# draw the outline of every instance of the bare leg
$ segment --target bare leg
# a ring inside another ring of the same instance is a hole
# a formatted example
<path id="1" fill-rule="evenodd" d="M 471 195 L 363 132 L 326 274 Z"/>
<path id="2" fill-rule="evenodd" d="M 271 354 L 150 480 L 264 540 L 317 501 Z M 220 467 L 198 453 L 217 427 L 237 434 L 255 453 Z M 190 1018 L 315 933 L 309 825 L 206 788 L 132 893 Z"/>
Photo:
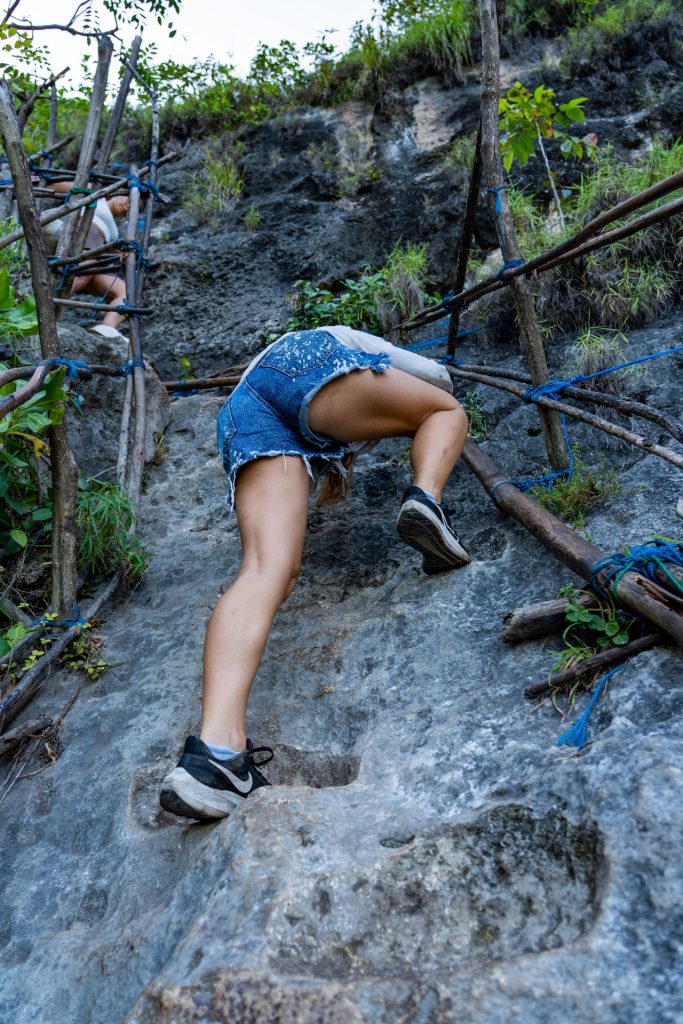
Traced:
<path id="1" fill-rule="evenodd" d="M 320 390 L 311 403 L 309 410 L 309 426 L 314 431 L 342 441 L 373 440 L 393 436 L 412 436 L 411 460 L 415 485 L 433 494 L 437 501 L 441 500 L 442 489 L 463 449 L 467 433 L 467 417 L 457 400 L 437 387 L 392 367 L 380 375 L 370 370 L 357 371 L 333 381 Z"/>
<path id="2" fill-rule="evenodd" d="M 126 303 L 126 286 L 124 280 L 114 275 L 104 274 L 99 274 L 91 276 L 78 276 L 74 278 L 70 294 L 73 296 L 80 293 L 87 292 L 101 298 L 106 297 L 107 303 L 118 305 Z M 108 312 L 104 317 L 101 323 L 117 328 L 125 321 L 125 315 L 115 312 Z"/>
<path id="3" fill-rule="evenodd" d="M 204 653 L 203 722 L 201 736 L 204 741 L 242 751 L 246 740 L 246 709 L 249 694 L 275 614 L 294 587 L 299 571 L 307 520 L 310 481 L 302 458 L 279 457 L 259 459 L 246 465 L 239 473 L 236 489 L 236 509 L 243 550 L 243 560 L 238 578 L 215 606 L 207 631 Z"/>

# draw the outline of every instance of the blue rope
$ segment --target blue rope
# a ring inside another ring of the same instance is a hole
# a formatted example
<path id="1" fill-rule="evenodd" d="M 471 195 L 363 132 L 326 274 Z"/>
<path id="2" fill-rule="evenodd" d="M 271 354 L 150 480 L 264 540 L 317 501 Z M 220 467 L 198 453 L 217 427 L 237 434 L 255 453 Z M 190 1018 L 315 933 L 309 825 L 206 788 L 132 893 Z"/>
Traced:
<path id="1" fill-rule="evenodd" d="M 40 627 L 44 625 L 49 626 L 59 626 L 67 629 L 77 625 L 82 625 L 84 626 L 89 624 L 88 620 L 81 617 L 80 610 L 76 605 L 71 608 L 72 615 L 59 620 L 55 620 L 50 618 L 47 613 L 33 620 L 30 624 L 31 629 Z"/>
<path id="2" fill-rule="evenodd" d="M 525 260 L 518 258 L 509 259 L 505 247 L 502 219 L 502 204 L 501 193 L 506 187 L 505 183 L 494 187 L 486 187 L 485 191 L 495 196 L 495 211 L 502 256 L 503 256 L 503 266 L 496 276 L 500 278 L 508 270 L 525 264 Z"/>
<path id="3" fill-rule="evenodd" d="M 126 177 L 130 187 L 137 187 L 141 193 L 150 192 L 155 199 L 157 199 L 160 193 L 158 187 L 151 182 L 143 180 L 135 175 L 127 174 Z"/>
<path id="4" fill-rule="evenodd" d="M 623 575 L 629 571 L 637 572 L 654 582 L 658 582 L 656 576 L 656 569 L 660 568 L 667 576 L 677 590 L 683 594 L 683 586 L 667 568 L 664 562 L 683 568 L 683 544 L 664 537 L 653 537 L 646 544 L 627 547 L 609 554 L 595 564 L 591 571 L 591 586 L 595 592 L 607 598 L 614 597 L 616 588 Z M 600 574 L 604 574 L 604 582 L 599 582 Z"/>
<path id="5" fill-rule="evenodd" d="M 594 692 L 583 714 L 571 728 L 557 739 L 556 745 L 567 745 L 574 746 L 580 749 L 585 745 L 587 738 L 587 721 L 591 711 L 598 699 L 608 680 L 615 674 L 625 667 L 626 663 L 622 663 L 604 675 L 596 687 Z"/>
<path id="6" fill-rule="evenodd" d="M 621 363 L 587 375 L 579 374 L 564 381 L 551 379 L 537 387 L 530 387 L 523 396 L 524 401 L 537 403 L 540 397 L 558 394 L 565 388 L 576 385 L 603 375 L 614 372 L 667 355 L 683 352 L 683 345 L 674 347 Z"/>
<path id="7" fill-rule="evenodd" d="M 491 493 L 504 484 L 511 484 L 523 492 L 538 486 L 543 486 L 549 491 L 559 479 L 564 478 L 568 481 L 572 478 L 574 466 L 574 457 L 572 448 L 569 441 L 565 416 L 561 414 L 560 418 L 562 423 L 563 435 L 570 459 L 568 468 L 557 470 L 551 470 L 546 474 L 538 478 L 516 481 L 509 479 L 499 480 L 491 489 Z"/>
<path id="8" fill-rule="evenodd" d="M 406 346 L 401 346 L 409 351 L 418 351 L 425 348 L 444 344 L 448 338 L 448 334 L 432 339 L 419 342 Z M 498 324 L 500 321 L 497 321 L 471 328 L 458 331 L 457 338 L 460 339 L 487 329 Z M 447 358 L 441 362 L 452 365 L 458 365 L 462 364 L 462 360 L 452 361 Z"/>
<path id="9" fill-rule="evenodd" d="M 11 179 L 3 179 L 1 180 L 0 181 L 0 186 L 13 186 L 14 184 L 13 180 Z"/>
<path id="10" fill-rule="evenodd" d="M 145 364 L 143 360 L 137 360 L 131 358 L 124 364 L 118 368 L 120 375 L 126 377 L 131 373 L 132 373 L 135 367 L 140 367 L 145 368 Z"/>

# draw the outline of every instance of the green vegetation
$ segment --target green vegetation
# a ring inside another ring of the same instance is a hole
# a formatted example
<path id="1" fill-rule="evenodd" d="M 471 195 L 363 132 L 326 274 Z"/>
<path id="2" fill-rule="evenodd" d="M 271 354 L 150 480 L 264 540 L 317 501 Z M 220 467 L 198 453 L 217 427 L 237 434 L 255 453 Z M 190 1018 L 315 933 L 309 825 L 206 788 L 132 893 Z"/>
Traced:
<path id="1" fill-rule="evenodd" d="M 627 361 L 627 356 L 624 346 L 629 343 L 626 337 L 621 331 L 589 327 L 580 332 L 570 352 L 570 358 L 572 365 L 572 372 L 589 375 Z M 626 370 L 596 378 L 590 385 L 597 390 L 613 391 L 617 389 L 619 382 L 636 368 L 627 368 Z"/>
<path id="2" fill-rule="evenodd" d="M 550 489 L 541 485 L 530 489 L 529 494 L 554 515 L 568 523 L 576 529 L 584 529 L 586 524 L 586 514 L 601 504 L 608 498 L 619 493 L 621 489 L 616 473 L 603 464 L 599 471 L 591 470 L 583 464 L 578 446 L 573 446 L 574 468 L 571 478 L 558 480 Z"/>
<path id="3" fill-rule="evenodd" d="M 463 406 L 468 418 L 469 428 L 469 435 L 476 440 L 482 440 L 488 437 L 488 430 L 479 401 L 478 396 L 474 390 L 467 390 L 464 405 Z"/>
<path id="4" fill-rule="evenodd" d="M 458 138 L 451 144 L 444 158 L 444 166 L 463 184 L 469 180 L 470 173 L 474 158 L 476 143 L 476 133 Z"/>
<path id="5" fill-rule="evenodd" d="M 551 675 L 571 668 L 585 659 L 613 646 L 622 646 L 628 643 L 630 639 L 629 631 L 634 620 L 615 608 L 611 603 L 596 602 L 595 606 L 586 610 L 577 600 L 588 593 L 570 585 L 560 593 L 568 599 L 566 614 L 567 626 L 562 634 L 563 648 L 558 652 L 550 670 Z M 570 690 L 568 697 L 568 707 L 572 706 L 579 690 L 585 686 L 586 680 L 579 677 Z"/>
<path id="6" fill-rule="evenodd" d="M 262 223 L 262 215 L 258 208 L 252 203 L 243 218 L 243 223 L 247 231 L 251 232 L 255 232 Z"/>
<path id="7" fill-rule="evenodd" d="M 623 44 L 629 46 L 634 32 L 642 33 L 650 27 L 661 25 L 683 14 L 683 0 L 620 0 L 616 3 L 604 3 L 592 4 L 587 18 L 570 29 L 564 41 L 560 66 L 562 72 L 569 77 L 578 67 L 589 64 L 596 65 L 608 57 L 613 58 L 616 49 Z"/>
<path id="8" fill-rule="evenodd" d="M 345 279 L 337 292 L 301 279 L 295 283 L 296 291 L 292 297 L 293 313 L 287 324 L 287 330 L 304 329 L 339 323 L 387 336 L 391 335 L 398 323 L 436 299 L 426 291 L 426 246 L 397 245 L 387 257 L 384 265 L 376 271 L 367 266 L 358 279 Z"/>
<path id="9" fill-rule="evenodd" d="M 191 186 L 182 205 L 199 223 L 216 225 L 224 213 L 236 204 L 244 188 L 244 182 L 234 152 L 221 156 L 208 155 L 201 163 L 200 174 L 190 176 Z"/>
<path id="10" fill-rule="evenodd" d="M 683 261 L 683 226 L 680 218 L 670 218 L 623 241 L 590 254 L 584 260 L 574 261 L 539 276 L 537 287 L 539 312 L 564 331 L 584 328 L 586 324 L 596 324 L 619 331 L 630 326 L 637 326 L 666 311 L 680 292 Z M 594 171 L 585 174 L 579 185 L 570 191 L 563 206 L 566 224 L 563 231 L 554 227 L 544 212 L 529 194 L 509 188 L 507 197 L 517 230 L 521 252 L 529 259 L 574 233 L 588 221 L 618 203 L 679 170 L 683 162 L 683 141 L 679 140 L 667 147 L 656 141 L 646 158 L 632 165 L 617 159 L 609 146 L 596 153 Z M 651 208 L 662 205 L 680 192 L 655 201 Z"/>
<path id="11" fill-rule="evenodd" d="M 348 134 L 340 151 L 329 140 L 324 140 L 320 143 L 311 142 L 308 146 L 304 155 L 320 185 L 333 196 L 350 198 L 354 197 L 380 177 L 381 172 L 376 164 L 369 140 L 360 130 L 354 130 Z"/>
<path id="12" fill-rule="evenodd" d="M 92 479 L 81 483 L 77 501 L 76 521 L 79 532 L 78 556 L 80 565 L 94 578 L 102 578 L 118 569 L 122 569 L 127 583 L 134 584 L 143 577 L 148 566 L 149 556 L 136 536 L 130 533 L 134 520 L 133 508 L 129 495 L 116 484 Z"/>

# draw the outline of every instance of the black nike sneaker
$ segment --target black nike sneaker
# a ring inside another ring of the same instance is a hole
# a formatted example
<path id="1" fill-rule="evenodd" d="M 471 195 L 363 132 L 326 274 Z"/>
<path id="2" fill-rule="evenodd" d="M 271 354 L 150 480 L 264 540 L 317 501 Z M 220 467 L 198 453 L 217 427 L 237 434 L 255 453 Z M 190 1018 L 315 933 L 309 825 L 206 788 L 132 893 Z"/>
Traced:
<path id="1" fill-rule="evenodd" d="M 202 820 L 215 820 L 227 816 L 256 789 L 270 784 L 258 769 L 272 760 L 273 752 L 271 748 L 263 747 L 254 748 L 249 739 L 245 751 L 228 760 L 219 760 L 213 756 L 205 743 L 195 736 L 189 736 L 177 766 L 163 780 L 159 800 L 162 807 L 175 815 Z M 270 755 L 256 763 L 253 756 L 258 753 Z"/>
<path id="2" fill-rule="evenodd" d="M 404 492 L 397 522 L 397 531 L 403 541 L 420 552 L 423 556 L 422 568 L 425 573 L 434 574 L 461 567 L 469 563 L 471 559 L 451 526 L 448 516 L 441 506 L 421 489 L 412 485 Z"/>

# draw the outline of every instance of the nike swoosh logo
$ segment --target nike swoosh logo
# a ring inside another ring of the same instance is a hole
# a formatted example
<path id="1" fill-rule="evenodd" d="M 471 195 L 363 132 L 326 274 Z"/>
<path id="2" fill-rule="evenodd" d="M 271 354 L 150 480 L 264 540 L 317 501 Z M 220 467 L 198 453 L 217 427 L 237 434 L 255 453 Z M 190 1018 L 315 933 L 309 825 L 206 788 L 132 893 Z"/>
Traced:
<path id="1" fill-rule="evenodd" d="M 245 782 L 228 769 L 224 767 L 219 763 L 210 759 L 210 763 L 219 769 L 228 779 L 237 790 L 244 795 L 250 793 L 253 787 L 253 779 L 249 773 L 248 778 Z"/>

